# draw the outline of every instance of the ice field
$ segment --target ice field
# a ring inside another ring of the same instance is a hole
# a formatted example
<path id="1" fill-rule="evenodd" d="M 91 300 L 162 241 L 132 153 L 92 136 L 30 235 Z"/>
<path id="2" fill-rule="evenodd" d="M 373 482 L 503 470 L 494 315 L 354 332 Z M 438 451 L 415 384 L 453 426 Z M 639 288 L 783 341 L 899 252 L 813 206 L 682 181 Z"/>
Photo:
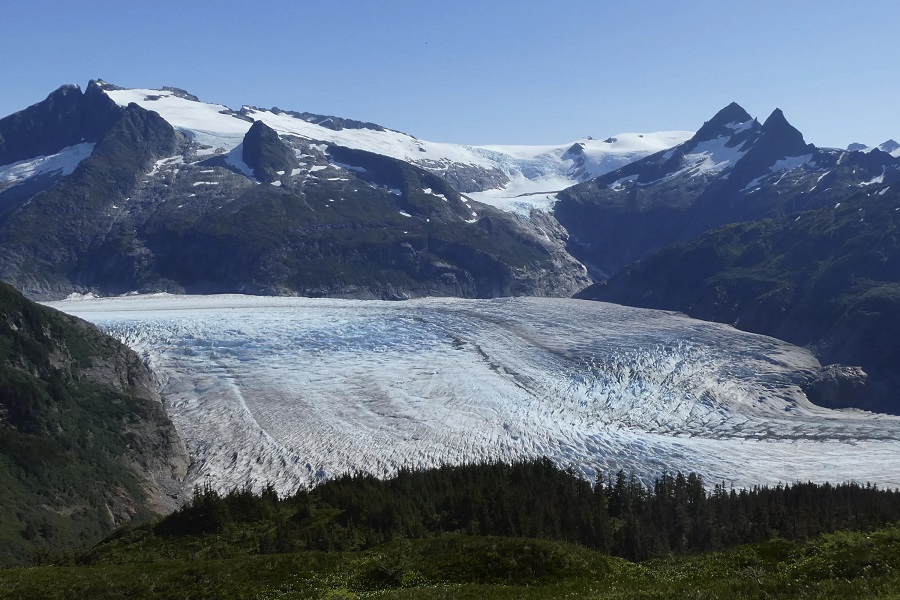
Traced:
<path id="1" fill-rule="evenodd" d="M 797 481 L 862 481 L 900 488 L 900 418 L 855 411 L 831 411 L 809 404 L 800 387 L 820 366 L 809 352 L 777 340 L 670 313 L 571 299 L 506 298 L 493 300 L 429 299 L 393 302 L 272 297 L 151 295 L 98 299 L 71 299 L 49 305 L 92 322 L 138 351 L 157 374 L 169 414 L 194 458 L 188 485 L 206 482 L 222 490 L 248 483 L 258 489 L 270 481 L 281 494 L 349 470 L 389 475 L 401 467 L 425 467 L 482 460 L 546 456 L 587 475 L 623 469 L 650 478 L 666 470 L 696 471 L 708 482 L 745 486 Z"/>

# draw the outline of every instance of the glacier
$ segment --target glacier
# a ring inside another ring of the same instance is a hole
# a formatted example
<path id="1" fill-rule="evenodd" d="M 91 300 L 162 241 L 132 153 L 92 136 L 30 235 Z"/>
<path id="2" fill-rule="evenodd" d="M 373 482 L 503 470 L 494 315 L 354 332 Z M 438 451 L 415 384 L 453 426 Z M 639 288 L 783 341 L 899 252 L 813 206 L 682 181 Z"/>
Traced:
<path id="1" fill-rule="evenodd" d="M 740 487 L 798 481 L 858 481 L 900 487 L 900 418 L 852 410 L 830 410 L 810 404 L 801 388 L 821 367 L 808 351 L 772 338 L 746 333 L 725 325 L 694 320 L 680 314 L 571 299 L 515 298 L 484 300 L 433 298 L 396 302 L 228 295 L 184 296 L 157 294 L 109 298 L 75 297 L 48 305 L 92 322 L 136 350 L 156 374 L 168 413 L 193 456 L 186 489 L 205 483 L 221 491 L 247 485 L 257 490 L 270 483 L 283 495 L 349 471 L 389 476 L 399 469 L 545 456 L 589 478 L 623 469 L 647 481 L 665 471 L 698 472 L 707 483 Z"/>

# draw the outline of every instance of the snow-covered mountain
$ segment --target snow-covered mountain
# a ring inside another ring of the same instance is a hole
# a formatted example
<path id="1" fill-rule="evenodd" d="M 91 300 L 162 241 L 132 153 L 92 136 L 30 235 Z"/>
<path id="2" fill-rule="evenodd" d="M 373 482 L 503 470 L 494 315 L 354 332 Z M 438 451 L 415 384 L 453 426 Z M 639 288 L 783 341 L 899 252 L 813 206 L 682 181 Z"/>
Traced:
<path id="1" fill-rule="evenodd" d="M 847 149 L 849 151 L 853 151 L 870 152 L 876 149 L 896 157 L 900 157 L 900 144 L 892 139 L 890 139 L 877 146 L 867 146 L 866 144 L 858 143 L 850 144 Z"/>
<path id="2" fill-rule="evenodd" d="M 197 156 L 228 153 L 238 146 L 253 121 L 261 121 L 283 136 L 295 136 L 308 141 L 342 146 L 392 157 L 418 166 L 443 178 L 457 190 L 485 203 L 527 214 L 532 207 L 547 208 L 553 202 L 540 192 L 555 192 L 576 183 L 598 176 L 655 152 L 669 148 L 689 138 L 693 132 L 676 131 L 641 134 L 629 133 L 612 136 L 601 141 L 588 138 L 556 146 L 471 146 L 427 141 L 373 124 L 303 113 L 245 106 L 236 112 L 221 105 L 206 103 L 178 89 L 123 89 L 100 83 L 106 94 L 122 107 L 132 103 L 158 113 L 176 129 L 201 146 Z"/>
<path id="3" fill-rule="evenodd" d="M 848 150 L 814 147 L 777 109 L 761 124 L 736 104 L 729 105 L 702 126 L 688 141 L 561 192 L 553 213 L 571 235 L 567 249 L 590 268 L 600 282 L 579 296 L 648 307 L 681 310 L 694 316 L 719 320 L 814 348 L 819 360 L 863 367 L 868 377 L 863 389 L 842 403 L 897 412 L 900 381 L 895 355 L 897 286 L 900 282 L 896 193 L 900 183 L 900 158 L 890 142 L 879 148 Z"/>
<path id="4" fill-rule="evenodd" d="M 821 369 L 809 351 L 772 339 L 670 313 L 567 299 L 510 298 L 494 300 L 427 299 L 398 302 L 232 296 L 155 296 L 66 300 L 53 306 L 95 323 L 142 354 L 159 377 L 168 412 L 192 454 L 193 464 L 188 483 L 205 482 L 221 489 L 272 482 L 282 494 L 325 477 L 358 470 L 386 477 L 402 467 L 419 468 L 484 460 L 547 456 L 588 476 L 622 468 L 650 478 L 665 470 L 696 471 L 710 484 L 724 482 L 738 486 L 795 481 L 868 481 L 895 488 L 900 482 L 900 417 L 819 408 L 808 401 L 804 391 Z"/>
<path id="5" fill-rule="evenodd" d="M 572 235 L 568 248 L 574 256 L 591 267 L 597 278 L 606 278 L 633 261 L 641 259 L 674 242 L 685 242 L 708 230 L 724 224 L 795 213 L 837 203 L 869 186 L 900 181 L 900 157 L 881 150 L 853 151 L 816 147 L 805 142 L 802 133 L 792 126 L 778 108 L 761 124 L 734 102 L 712 117 L 687 141 L 559 193 L 553 213 Z"/>
<path id="6" fill-rule="evenodd" d="M 72 291 L 108 293 L 143 291 L 237 292 L 391 298 L 431 295 L 491 296 L 512 294 L 570 295 L 589 282 L 583 267 L 564 251 L 566 232 L 546 213 L 525 219 L 461 195 L 447 180 L 466 179 L 470 185 L 498 185 L 509 180 L 492 162 L 467 147 L 429 143 L 371 124 L 305 114 L 244 108 L 240 112 L 201 102 L 183 90 L 123 90 L 102 82 L 92 82 L 83 94 L 76 86 L 64 86 L 39 103 L 0 121 L 0 276 L 35 298 L 63 297 Z"/>

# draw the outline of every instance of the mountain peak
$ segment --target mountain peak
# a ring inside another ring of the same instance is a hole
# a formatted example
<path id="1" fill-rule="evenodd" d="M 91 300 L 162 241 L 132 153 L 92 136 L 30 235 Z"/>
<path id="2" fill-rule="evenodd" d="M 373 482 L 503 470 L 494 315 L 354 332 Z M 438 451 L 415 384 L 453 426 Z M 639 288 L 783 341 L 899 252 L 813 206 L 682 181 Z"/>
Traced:
<path id="1" fill-rule="evenodd" d="M 736 102 L 732 102 L 721 110 L 714 116 L 713 120 L 722 120 L 726 123 L 742 123 L 752 119 L 751 115 L 742 107 Z"/>
<path id="2" fill-rule="evenodd" d="M 82 88 L 77 84 L 63 84 L 52 93 L 67 93 L 71 91 L 76 91 L 80 93 Z"/>
<path id="3" fill-rule="evenodd" d="M 58 101 L 65 98 L 70 98 L 74 100 L 82 96 L 81 88 L 76 84 L 65 84 L 55 90 L 48 95 L 47 100 L 52 101 Z"/>
<path id="4" fill-rule="evenodd" d="M 729 177 L 729 181 L 739 188 L 751 181 L 770 173 L 772 167 L 780 160 L 790 157 L 801 157 L 814 151 L 814 146 L 806 144 L 800 131 L 793 127 L 786 119 L 782 111 L 776 107 L 759 129 L 759 135 L 747 149 L 746 154 L 740 159 Z"/>
<path id="5" fill-rule="evenodd" d="M 776 108 L 763 123 L 761 131 L 763 138 L 770 140 L 776 139 L 779 146 L 784 147 L 789 153 L 784 156 L 791 156 L 790 152 L 794 150 L 800 151 L 805 149 L 806 145 L 801 132 L 795 128 L 789 123 L 780 108 Z"/>
<path id="6" fill-rule="evenodd" d="M 88 83 L 87 87 L 88 91 L 92 90 L 107 91 L 123 90 L 124 88 L 110 83 L 98 78 L 99 79 L 91 79 Z"/>
<path id="7" fill-rule="evenodd" d="M 171 93 L 175 96 L 184 99 L 196 102 L 200 102 L 200 99 L 196 96 L 192 94 L 181 88 L 170 86 L 163 86 L 160 91 L 166 91 Z"/>
<path id="8" fill-rule="evenodd" d="M 765 121 L 763 124 L 763 127 L 768 127 L 781 126 L 781 124 L 789 124 L 786 119 L 782 110 L 776 107 Z"/>
<path id="9" fill-rule="evenodd" d="M 295 165 L 296 161 L 292 150 L 281 141 L 276 131 L 260 120 L 256 120 L 247 132 L 243 140 L 242 159 L 253 171 L 255 177 L 266 184 L 278 180 L 280 174 L 291 171 Z"/>
<path id="10" fill-rule="evenodd" d="M 735 124 L 741 124 L 753 119 L 737 102 L 733 102 L 728 105 L 719 111 L 699 129 L 693 139 L 696 141 L 702 141 L 709 140 L 726 135 L 730 135 L 734 130 L 728 126 Z"/>
<path id="11" fill-rule="evenodd" d="M 98 141 L 119 115 L 119 111 L 112 102 L 91 92 L 91 88 L 84 94 L 79 85 L 67 84 L 58 88 L 48 95 L 46 99 L 0 120 L 0 166 L 30 158 L 55 154 L 66 147 L 85 142 L 90 143 Z"/>
<path id="12" fill-rule="evenodd" d="M 900 143 L 892 139 L 889 139 L 878 146 L 878 149 L 884 152 L 892 153 L 900 149 Z"/>

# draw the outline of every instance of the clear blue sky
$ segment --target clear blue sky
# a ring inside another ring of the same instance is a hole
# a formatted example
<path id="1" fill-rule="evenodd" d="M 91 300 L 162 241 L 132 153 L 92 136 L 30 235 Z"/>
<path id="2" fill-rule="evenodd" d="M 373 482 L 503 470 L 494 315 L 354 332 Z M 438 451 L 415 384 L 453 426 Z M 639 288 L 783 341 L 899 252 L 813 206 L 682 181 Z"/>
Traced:
<path id="1" fill-rule="evenodd" d="M 0 16 L 0 116 L 9 114 L 38 101 L 60 85 L 100 78 L 125 87 L 180 86 L 204 99 L 236 108 L 243 104 L 322 113 L 373 121 L 429 140 L 468 143 L 557 144 L 586 135 L 606 136 L 625 131 L 694 130 L 733 99 L 762 121 L 777 106 L 815 145 L 844 146 L 855 140 L 875 145 L 891 137 L 900 140 L 900 1 L 793 0 L 740 2 L 647 0 L 491 1 L 447 0 L 246 2 L 156 1 L 151 2 L 31 0 L 6 3 Z"/>

